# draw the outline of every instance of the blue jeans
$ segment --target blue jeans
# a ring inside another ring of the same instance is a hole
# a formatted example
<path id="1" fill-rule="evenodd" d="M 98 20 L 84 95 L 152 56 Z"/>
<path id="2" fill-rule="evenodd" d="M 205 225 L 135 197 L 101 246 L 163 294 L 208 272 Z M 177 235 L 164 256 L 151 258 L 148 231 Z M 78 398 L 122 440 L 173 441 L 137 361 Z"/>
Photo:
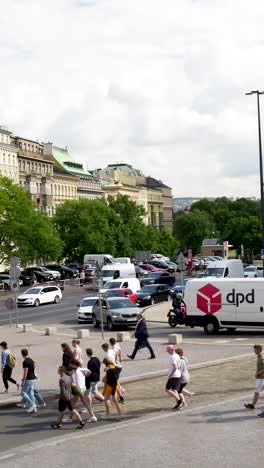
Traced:
<path id="1" fill-rule="evenodd" d="M 21 392 L 22 399 L 21 403 L 29 403 L 30 406 L 34 405 L 36 401 L 39 405 L 43 405 L 44 403 L 43 397 L 39 391 L 36 386 L 36 379 L 34 380 L 27 380 L 25 381 L 25 385 L 22 387 Z"/>

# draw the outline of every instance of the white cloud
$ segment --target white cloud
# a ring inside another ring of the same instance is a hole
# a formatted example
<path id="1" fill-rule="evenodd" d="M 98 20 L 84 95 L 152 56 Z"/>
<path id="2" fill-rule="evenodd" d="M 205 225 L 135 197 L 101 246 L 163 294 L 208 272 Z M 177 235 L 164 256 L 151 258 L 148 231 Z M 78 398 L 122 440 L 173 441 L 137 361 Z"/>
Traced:
<path id="1" fill-rule="evenodd" d="M 1 0 L 0 24 L 1 92 L 0 122 L 18 134 L 43 140 L 51 140 L 56 144 L 69 147 L 74 155 L 91 168 L 103 167 L 110 162 L 129 162 L 147 174 L 160 178 L 173 187 L 175 194 L 180 196 L 255 195 L 259 193 L 256 101 L 254 97 L 244 97 L 244 91 L 264 86 L 264 70 L 262 66 L 264 47 L 263 19 L 264 5 L 260 0 L 251 0 L 250 7 L 246 0 L 135 0 Z"/>

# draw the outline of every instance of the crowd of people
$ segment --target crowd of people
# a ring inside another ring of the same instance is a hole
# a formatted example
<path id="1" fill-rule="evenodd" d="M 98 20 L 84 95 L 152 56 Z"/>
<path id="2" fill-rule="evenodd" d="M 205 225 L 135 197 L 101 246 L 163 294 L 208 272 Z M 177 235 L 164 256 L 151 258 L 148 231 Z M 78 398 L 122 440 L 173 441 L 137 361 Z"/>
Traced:
<path id="1" fill-rule="evenodd" d="M 105 418 L 110 418 L 111 408 L 115 407 L 118 416 L 122 416 L 121 405 L 125 403 L 124 392 L 119 380 L 123 365 L 123 359 L 121 347 L 114 338 L 110 338 L 108 343 L 102 343 L 103 362 L 93 353 L 92 348 L 87 348 L 85 358 L 79 339 L 73 339 L 71 344 L 61 343 L 62 361 L 58 369 L 59 381 L 58 417 L 56 423 L 51 425 L 51 429 L 60 429 L 63 422 L 70 422 L 74 419 L 78 420 L 78 429 L 82 429 L 86 425 L 81 414 L 87 412 L 89 416 L 88 423 L 94 423 L 98 421 L 93 408 L 94 399 L 105 404 Z M 37 412 L 37 408 L 44 408 L 46 404 L 37 386 L 38 376 L 36 372 L 34 359 L 30 356 L 26 348 L 21 349 L 21 354 L 23 359 L 21 384 L 12 378 L 12 372 L 16 364 L 16 358 L 9 349 L 6 342 L 2 341 L 0 345 L 2 350 L 1 361 L 2 377 L 6 393 L 9 391 L 9 382 L 16 386 L 21 395 L 21 401 L 16 406 L 26 409 L 27 413 Z M 187 406 L 185 397 L 193 397 L 194 393 L 189 391 L 186 387 L 190 381 L 190 377 L 188 369 L 188 361 L 181 348 L 176 348 L 172 345 L 168 345 L 166 349 L 169 356 L 168 363 L 168 376 L 165 388 L 166 393 L 174 399 L 173 410 L 181 410 L 183 406 Z M 155 354 L 148 340 L 149 336 L 144 316 L 141 312 L 138 317 L 135 333 L 136 340 L 133 353 L 127 356 L 131 359 L 135 359 L 138 350 L 144 347 L 148 348 L 150 352 L 150 359 L 155 359 Z M 254 345 L 254 351 L 257 356 L 256 389 L 252 403 L 245 404 L 246 409 L 255 409 L 260 393 L 264 388 L 264 362 L 261 345 Z M 80 412 L 75 408 L 79 400 L 83 407 Z M 104 365 L 105 376 L 101 377 L 101 364 Z M 70 416 L 63 416 L 67 409 Z M 101 381 L 102 385 L 102 391 L 98 390 Z M 258 415 L 264 418 L 264 411 Z"/>

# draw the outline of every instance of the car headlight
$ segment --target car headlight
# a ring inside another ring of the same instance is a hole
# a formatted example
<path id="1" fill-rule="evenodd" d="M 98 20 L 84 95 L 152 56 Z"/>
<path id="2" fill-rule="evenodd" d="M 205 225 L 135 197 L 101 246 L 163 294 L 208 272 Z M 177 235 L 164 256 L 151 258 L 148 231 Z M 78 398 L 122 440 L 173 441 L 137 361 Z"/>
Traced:
<path id="1" fill-rule="evenodd" d="M 148 296 L 144 296 L 144 299 L 148 300 L 152 298 L 151 297 L 149 294 Z"/>
<path id="2" fill-rule="evenodd" d="M 120 315 L 115 315 L 117 314 L 111 316 L 114 318 L 118 318 L 119 316 Z"/>

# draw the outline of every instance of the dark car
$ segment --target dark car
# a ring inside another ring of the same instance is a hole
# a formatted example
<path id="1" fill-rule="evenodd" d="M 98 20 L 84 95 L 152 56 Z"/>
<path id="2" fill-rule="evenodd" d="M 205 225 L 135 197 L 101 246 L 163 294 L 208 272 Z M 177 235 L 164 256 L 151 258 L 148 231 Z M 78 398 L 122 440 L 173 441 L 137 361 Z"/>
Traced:
<path id="1" fill-rule="evenodd" d="M 149 264 L 154 266 L 163 270 L 166 270 L 171 273 L 175 273 L 176 272 L 176 268 L 173 266 L 166 263 L 166 262 L 162 260 L 158 260 L 154 259 L 156 260 L 151 260 L 150 259 Z"/>
<path id="2" fill-rule="evenodd" d="M 170 291 L 167 285 L 163 284 L 153 284 L 151 285 L 147 285 L 143 287 L 136 293 L 137 299 L 137 304 L 142 307 L 145 306 L 154 304 L 159 302 L 168 301 L 170 298 Z"/>
<path id="3" fill-rule="evenodd" d="M 23 286 L 30 286 L 34 284 L 34 279 L 32 274 L 26 274 L 23 270 L 20 275 L 20 277 L 19 279 L 23 282 Z"/>
<path id="4" fill-rule="evenodd" d="M 97 272 L 95 268 L 86 268 L 82 271 L 84 271 L 85 277 L 85 283 L 93 283 L 97 276 Z"/>
<path id="5" fill-rule="evenodd" d="M 33 267 L 28 267 L 30 268 L 26 268 L 23 273 L 24 273 L 25 276 L 30 276 L 33 278 L 33 282 L 37 281 L 37 282 L 41 283 L 44 282 L 48 282 L 53 281 L 53 276 L 49 273 L 43 272 L 38 270 Z"/>
<path id="6" fill-rule="evenodd" d="M 75 270 L 79 272 L 83 270 L 83 266 L 81 264 L 77 263 L 67 263 L 69 264 L 65 264 L 65 266 L 73 270 Z"/>
<path id="7" fill-rule="evenodd" d="M 50 265 L 45 265 L 46 268 L 50 270 L 60 271 L 61 277 L 62 280 L 67 279 L 75 278 L 78 276 L 77 272 L 63 265 L 55 264 L 48 264 Z"/>
<path id="8" fill-rule="evenodd" d="M 140 282 L 141 287 L 142 287 L 149 284 L 165 284 L 170 287 L 174 285 L 175 281 L 176 281 L 174 276 L 165 271 L 161 271 L 161 272 L 151 272 L 147 278 L 143 278 Z"/>

